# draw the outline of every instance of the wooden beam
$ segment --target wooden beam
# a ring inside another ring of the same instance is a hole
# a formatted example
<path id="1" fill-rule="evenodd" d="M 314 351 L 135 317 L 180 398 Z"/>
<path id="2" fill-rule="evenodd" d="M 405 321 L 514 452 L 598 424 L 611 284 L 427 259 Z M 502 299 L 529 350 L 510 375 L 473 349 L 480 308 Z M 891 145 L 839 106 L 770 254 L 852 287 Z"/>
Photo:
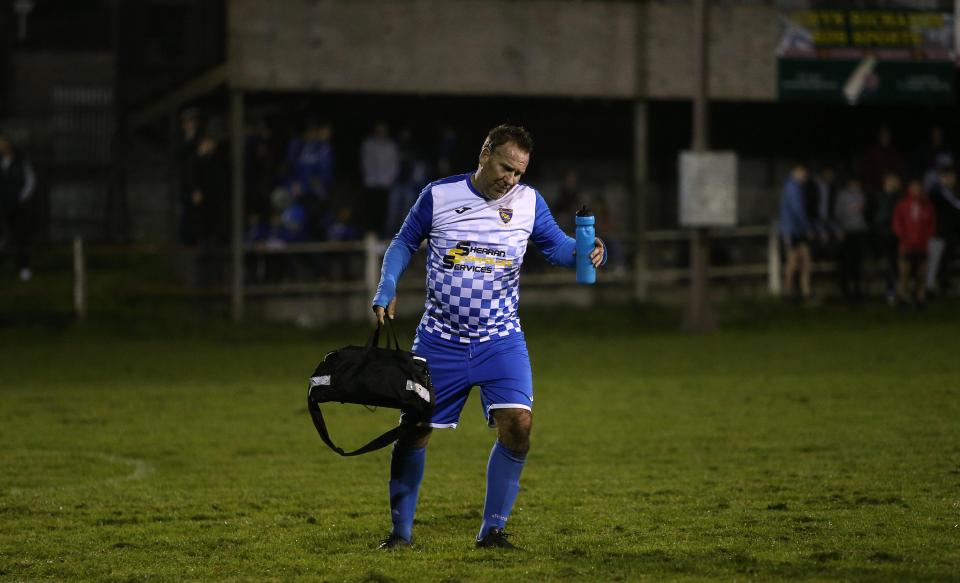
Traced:
<path id="1" fill-rule="evenodd" d="M 141 108 L 128 113 L 126 127 L 127 131 L 133 131 L 171 111 L 178 109 L 187 103 L 227 83 L 228 77 L 228 68 L 226 64 L 222 64 L 198 76 Z"/>

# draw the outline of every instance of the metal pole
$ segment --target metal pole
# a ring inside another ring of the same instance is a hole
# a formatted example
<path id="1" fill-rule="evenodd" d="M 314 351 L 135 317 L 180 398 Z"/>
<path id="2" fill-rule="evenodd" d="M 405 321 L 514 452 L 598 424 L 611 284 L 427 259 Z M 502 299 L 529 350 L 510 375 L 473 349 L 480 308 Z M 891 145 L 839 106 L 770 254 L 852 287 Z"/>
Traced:
<path id="1" fill-rule="evenodd" d="M 635 3 L 636 12 L 634 21 L 636 40 L 635 52 L 636 66 L 636 97 L 633 108 L 633 180 L 634 192 L 633 219 L 634 223 L 633 296 L 634 301 L 647 300 L 649 284 L 649 269 L 647 253 L 647 237 L 649 185 L 648 152 L 648 112 L 647 95 L 648 28 L 650 19 L 648 6 L 644 3 Z"/>
<path id="2" fill-rule="evenodd" d="M 86 317 L 86 283 L 85 262 L 83 240 L 82 236 L 75 236 L 73 242 L 74 291 L 74 306 L 76 315 L 78 321 L 83 322 Z"/>
<path id="3" fill-rule="evenodd" d="M 232 265 L 231 309 L 233 322 L 242 322 L 244 318 L 244 292 L 243 288 L 244 270 L 243 237 L 244 195 L 245 188 L 244 179 L 244 153 L 245 131 L 244 93 L 239 90 L 231 90 L 230 95 L 231 125 L 232 213 L 231 244 Z"/>
<path id="4" fill-rule="evenodd" d="M 634 300 L 639 301 L 645 300 L 648 294 L 649 278 L 649 271 L 646 242 L 647 232 L 647 195 L 648 191 L 647 146 L 647 121 L 648 111 L 646 102 L 638 99 L 634 104 L 634 188 L 635 192 L 634 201 L 634 221 L 635 225 L 633 270 L 634 274 Z"/>
<path id="5" fill-rule="evenodd" d="M 709 40 L 709 8 L 706 0 L 693 0 L 694 20 L 694 37 L 697 49 L 696 76 L 696 84 L 693 102 L 693 150 L 699 152 L 707 151 L 709 142 L 708 125 Z M 696 332 L 705 332 L 715 329 L 715 323 L 709 299 L 709 241 L 706 229 L 701 227 L 693 230 L 690 243 L 691 256 L 690 291 L 684 329 Z"/>

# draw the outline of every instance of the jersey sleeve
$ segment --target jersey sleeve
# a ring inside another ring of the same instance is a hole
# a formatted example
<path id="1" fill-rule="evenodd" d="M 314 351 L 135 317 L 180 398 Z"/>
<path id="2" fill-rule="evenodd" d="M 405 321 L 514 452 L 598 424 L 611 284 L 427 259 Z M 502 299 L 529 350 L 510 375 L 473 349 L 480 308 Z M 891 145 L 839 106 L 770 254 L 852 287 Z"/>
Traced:
<path id="1" fill-rule="evenodd" d="M 391 242 L 384 256 L 379 284 L 372 305 L 384 307 L 395 297 L 397 283 L 423 240 L 428 236 L 432 225 L 433 205 L 433 197 L 429 187 L 422 192 L 405 219 L 401 228 Z"/>
<path id="2" fill-rule="evenodd" d="M 544 256 L 551 264 L 569 267 L 575 267 L 575 259 L 574 252 L 576 245 L 575 240 L 562 231 L 553 216 L 546 202 L 538 192 L 536 196 L 535 219 L 531 239 Z"/>

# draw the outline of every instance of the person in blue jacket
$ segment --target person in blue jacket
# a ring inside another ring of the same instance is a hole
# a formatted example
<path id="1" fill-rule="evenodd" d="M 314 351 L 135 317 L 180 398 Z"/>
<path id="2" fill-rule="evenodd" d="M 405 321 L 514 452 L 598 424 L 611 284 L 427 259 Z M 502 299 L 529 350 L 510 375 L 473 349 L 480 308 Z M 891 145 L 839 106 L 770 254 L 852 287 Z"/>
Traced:
<path id="1" fill-rule="evenodd" d="M 407 427 L 393 448 L 389 484 L 392 531 L 379 548 L 393 548 L 411 545 L 414 514 L 425 465 L 425 450 L 433 428 L 455 428 L 472 386 L 480 386 L 483 411 L 489 426 L 497 428 L 497 439 L 490 454 L 482 523 L 475 542 L 478 547 L 513 548 L 503 530 L 519 491 L 519 480 L 529 450 L 533 400 L 532 374 L 526 344 L 518 316 L 519 274 L 528 240 L 532 240 L 550 263 L 570 267 L 575 265 L 575 240 L 561 231 L 539 191 L 519 181 L 526 170 L 534 142 L 523 127 L 500 125 L 489 132 L 482 147 L 477 171 L 441 179 L 424 188 L 386 252 L 373 308 L 379 321 L 395 317 L 397 281 L 424 239 L 428 242 L 425 310 L 418 327 L 412 351 L 427 359 L 437 398 L 430 423 Z M 606 261 L 605 245 L 597 238 L 590 257 L 595 267 Z"/>
<path id="2" fill-rule="evenodd" d="M 811 280 L 812 262 L 810 250 L 810 241 L 814 234 L 814 224 L 808 214 L 805 196 L 805 191 L 809 176 L 807 166 L 798 163 L 793 168 L 784 185 L 780 202 L 779 229 L 786 256 L 785 275 L 785 293 L 790 297 L 795 297 L 795 283 L 799 274 L 799 290 L 802 301 L 808 302 L 812 299 Z"/>

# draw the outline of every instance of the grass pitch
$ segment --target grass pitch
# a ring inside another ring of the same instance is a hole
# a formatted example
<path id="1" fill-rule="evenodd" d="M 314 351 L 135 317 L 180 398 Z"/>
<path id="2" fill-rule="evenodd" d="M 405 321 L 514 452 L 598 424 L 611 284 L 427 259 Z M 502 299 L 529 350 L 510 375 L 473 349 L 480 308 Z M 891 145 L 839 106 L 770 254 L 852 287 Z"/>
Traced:
<path id="1" fill-rule="evenodd" d="M 703 337 L 677 333 L 678 313 L 628 308 L 523 312 L 537 386 L 533 446 L 509 529 L 523 553 L 480 551 L 473 548 L 483 497 L 485 463 L 494 434 L 483 425 L 477 394 L 470 398 L 459 429 L 434 433 L 415 529 L 416 548 L 386 554 L 372 550 L 388 529 L 388 449 L 354 459 L 338 458 L 319 441 L 304 406 L 306 378 L 327 349 L 366 340 L 364 326 L 342 326 L 314 332 L 261 324 L 238 329 L 210 320 L 153 316 L 132 324 L 95 313 L 86 327 L 0 318 L 0 563 L 0 579 L 202 579 L 361 581 L 648 580 L 960 580 L 960 316 L 956 305 L 935 305 L 925 314 L 898 314 L 878 306 L 855 311 L 829 306 L 815 310 L 761 304 L 726 308 L 721 332 Z M 334 439 L 354 446 L 393 423 L 393 413 L 327 408 Z"/>

